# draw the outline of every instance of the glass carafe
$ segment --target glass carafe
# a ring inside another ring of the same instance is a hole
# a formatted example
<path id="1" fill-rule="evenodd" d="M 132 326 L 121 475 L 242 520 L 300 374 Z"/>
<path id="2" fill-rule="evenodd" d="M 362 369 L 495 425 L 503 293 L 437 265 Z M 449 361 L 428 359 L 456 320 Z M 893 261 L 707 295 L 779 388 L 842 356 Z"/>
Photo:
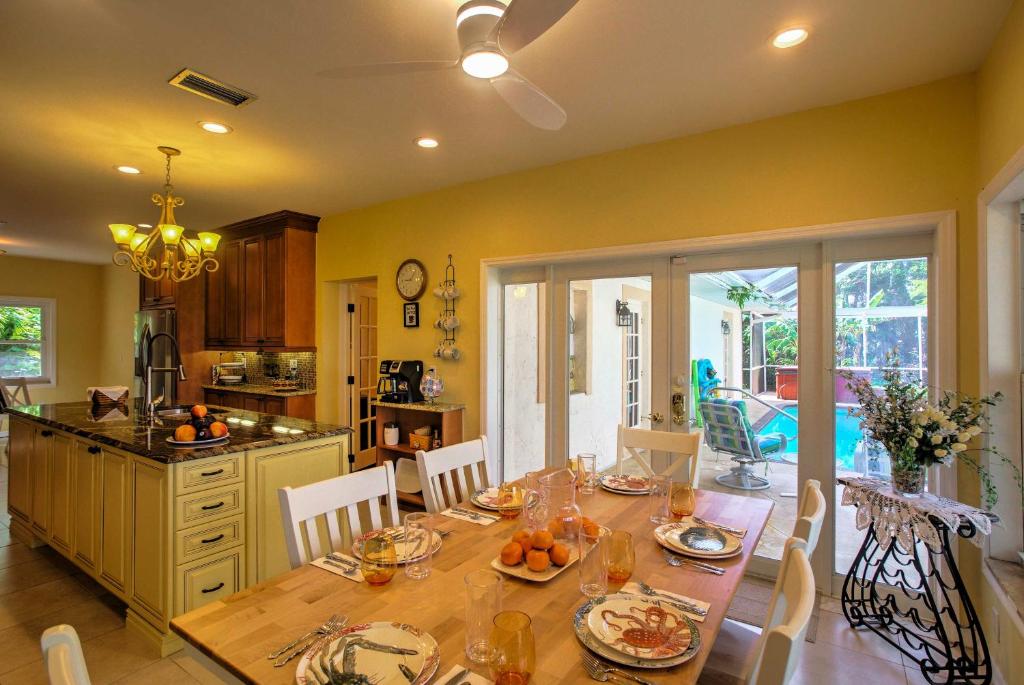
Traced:
<path id="1" fill-rule="evenodd" d="M 578 540 L 582 523 L 582 510 L 576 502 L 576 474 L 566 468 L 541 477 L 539 481 L 539 504 L 547 520 L 546 526 L 541 522 L 540 528 L 546 527 L 556 542 L 562 543 L 570 550 L 578 550 Z"/>

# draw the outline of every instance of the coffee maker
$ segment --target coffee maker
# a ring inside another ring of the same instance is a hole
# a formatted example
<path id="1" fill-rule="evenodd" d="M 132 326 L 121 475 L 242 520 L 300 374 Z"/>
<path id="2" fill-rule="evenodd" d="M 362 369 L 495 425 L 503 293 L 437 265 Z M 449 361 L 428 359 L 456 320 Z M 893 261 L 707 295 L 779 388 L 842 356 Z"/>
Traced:
<path id="1" fill-rule="evenodd" d="M 420 383 L 424 370 L 422 361 L 414 360 L 381 360 L 379 370 L 380 376 L 377 388 L 378 400 L 383 402 L 400 403 L 422 402 L 424 398 L 420 389 Z"/>

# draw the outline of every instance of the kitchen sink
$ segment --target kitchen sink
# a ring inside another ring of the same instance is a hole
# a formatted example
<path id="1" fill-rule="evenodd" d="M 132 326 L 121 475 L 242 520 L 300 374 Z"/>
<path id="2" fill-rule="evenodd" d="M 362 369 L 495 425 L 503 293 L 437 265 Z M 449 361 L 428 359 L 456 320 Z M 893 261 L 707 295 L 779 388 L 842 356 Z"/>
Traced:
<path id="1" fill-rule="evenodd" d="M 170 407 L 158 410 L 155 414 L 160 417 L 172 417 L 186 416 L 190 415 L 192 407 L 190 406 L 180 406 L 176 407 Z M 207 412 L 214 415 L 227 413 L 226 409 L 208 408 Z"/>

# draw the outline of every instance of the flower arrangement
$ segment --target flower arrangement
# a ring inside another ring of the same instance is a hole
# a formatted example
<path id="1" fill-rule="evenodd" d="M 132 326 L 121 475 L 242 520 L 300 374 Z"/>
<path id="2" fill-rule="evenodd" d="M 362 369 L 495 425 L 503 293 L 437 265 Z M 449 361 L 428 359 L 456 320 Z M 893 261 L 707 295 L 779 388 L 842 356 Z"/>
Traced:
<path id="1" fill-rule="evenodd" d="M 1020 470 L 994 447 L 971 447 L 971 442 L 989 428 L 988 409 L 1003 399 L 1001 393 L 976 398 L 956 392 L 940 391 L 936 402 L 930 401 L 927 387 L 918 381 L 905 379 L 899 370 L 900 360 L 895 351 L 887 355 L 881 388 L 875 388 L 869 379 L 855 376 L 849 371 L 840 372 L 850 390 L 857 396 L 860 407 L 850 409 L 850 414 L 861 419 L 861 427 L 870 438 L 882 444 L 891 457 L 894 488 L 907 495 L 919 494 L 924 488 L 924 468 L 937 464 L 950 465 L 956 460 L 963 462 L 978 474 L 984 493 L 985 503 L 989 509 L 997 503 L 998 495 L 990 472 L 973 454 L 988 452 L 997 456 L 1012 469 L 1019 486 L 1022 482 Z"/>

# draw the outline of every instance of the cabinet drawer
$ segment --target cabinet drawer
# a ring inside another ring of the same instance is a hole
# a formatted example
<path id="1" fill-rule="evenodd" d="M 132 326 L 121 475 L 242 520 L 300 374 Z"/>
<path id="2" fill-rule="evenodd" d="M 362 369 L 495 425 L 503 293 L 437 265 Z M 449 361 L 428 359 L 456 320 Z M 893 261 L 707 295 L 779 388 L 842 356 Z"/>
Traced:
<path id="1" fill-rule="evenodd" d="M 243 497 L 243 487 L 241 483 L 225 486 L 177 497 L 175 507 L 176 528 L 179 530 L 244 512 Z"/>
<path id="2" fill-rule="evenodd" d="M 243 468 L 242 455 L 234 455 L 229 457 L 205 459 L 198 461 L 184 464 L 179 467 L 179 476 L 176 480 L 175 493 L 179 495 L 216 486 L 237 482 L 243 479 Z"/>
<path id="3" fill-rule="evenodd" d="M 179 564 L 195 560 L 237 545 L 244 542 L 244 515 L 239 515 L 206 525 L 196 526 L 186 530 L 177 532 L 175 536 L 175 561 Z"/>
<path id="4" fill-rule="evenodd" d="M 191 611 L 213 601 L 222 599 L 238 591 L 242 585 L 241 578 L 242 548 L 237 548 L 229 553 L 178 567 L 177 574 L 177 592 L 176 605 L 179 613 Z"/>

